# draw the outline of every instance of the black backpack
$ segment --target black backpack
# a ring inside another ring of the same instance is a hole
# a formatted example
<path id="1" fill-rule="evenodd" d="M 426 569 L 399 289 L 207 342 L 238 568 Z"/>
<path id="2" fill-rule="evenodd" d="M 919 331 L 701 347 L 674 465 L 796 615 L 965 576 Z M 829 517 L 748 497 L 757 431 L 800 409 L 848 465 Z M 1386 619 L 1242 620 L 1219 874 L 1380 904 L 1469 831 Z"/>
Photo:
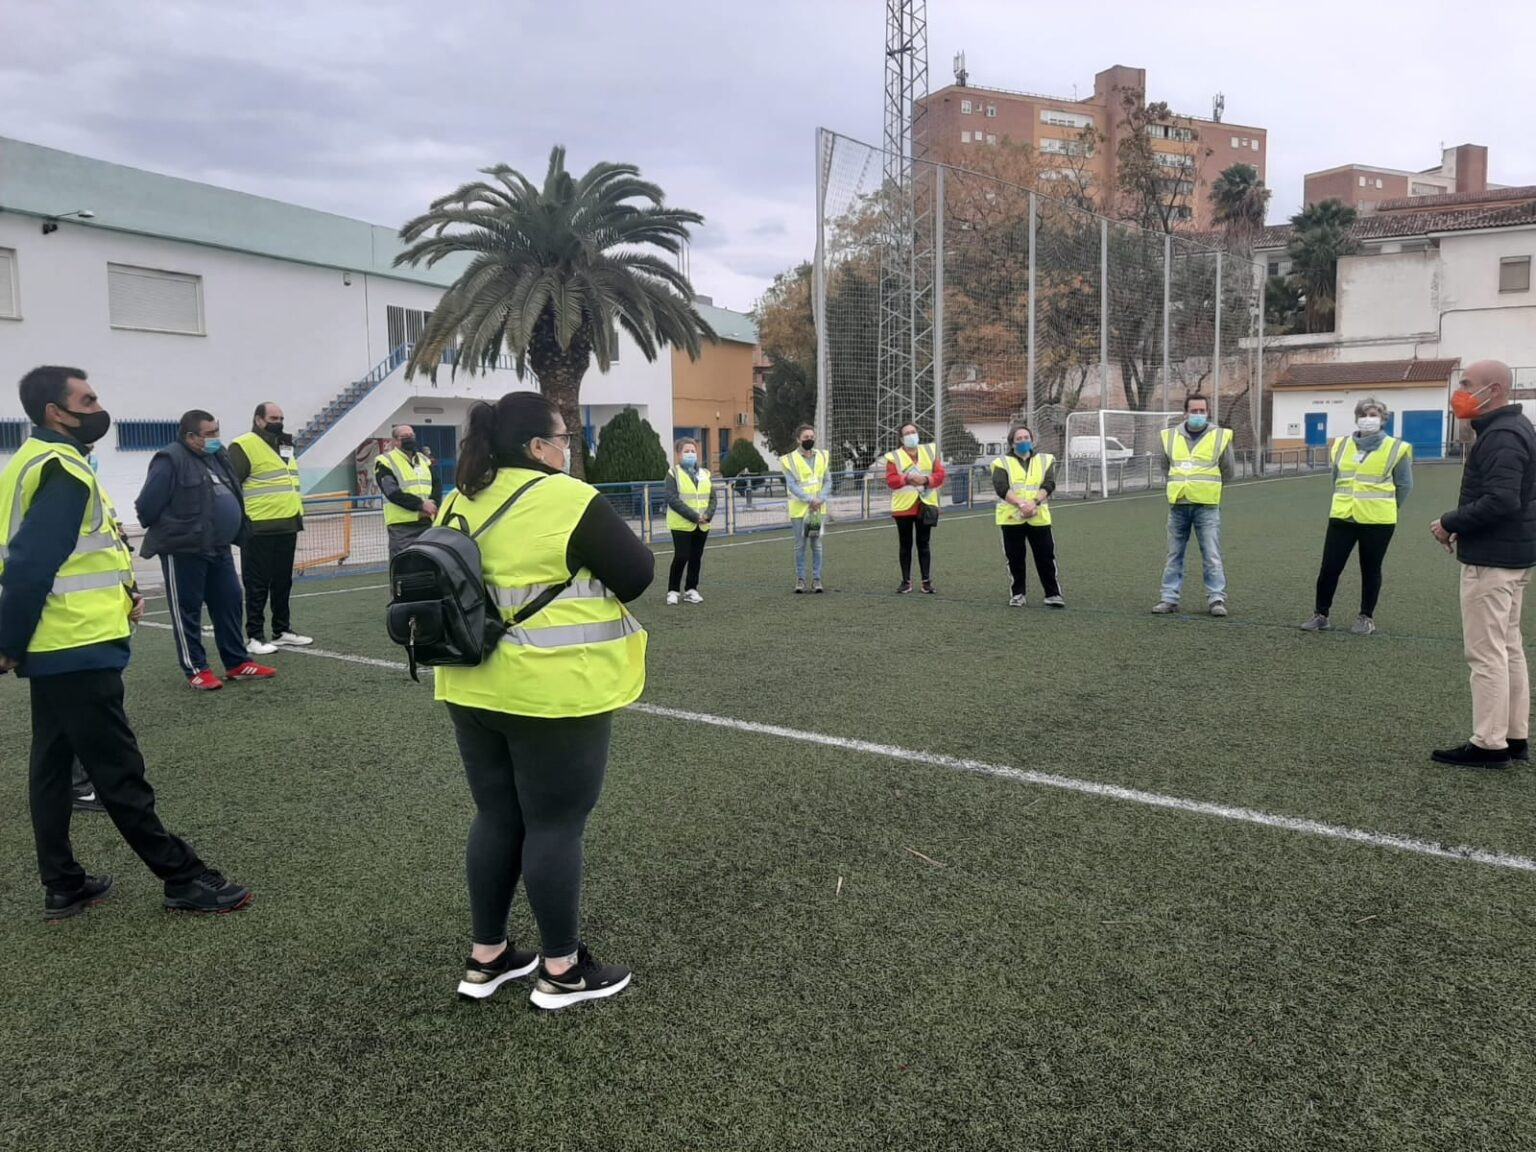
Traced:
<path id="1" fill-rule="evenodd" d="M 477 667 L 490 655 L 508 630 L 485 583 L 480 552 L 475 540 L 511 509 L 528 490 L 547 477 L 539 476 L 522 485 L 472 534 L 466 518 L 461 514 L 449 514 L 444 523 L 457 521 L 457 527 L 440 526 L 427 529 L 390 561 L 389 576 L 393 596 L 386 617 L 389 639 L 406 648 L 412 679 L 418 681 L 417 666 Z M 512 625 L 520 624 L 550 603 L 571 585 L 569 580 L 563 585 L 550 587 L 513 615 Z"/>

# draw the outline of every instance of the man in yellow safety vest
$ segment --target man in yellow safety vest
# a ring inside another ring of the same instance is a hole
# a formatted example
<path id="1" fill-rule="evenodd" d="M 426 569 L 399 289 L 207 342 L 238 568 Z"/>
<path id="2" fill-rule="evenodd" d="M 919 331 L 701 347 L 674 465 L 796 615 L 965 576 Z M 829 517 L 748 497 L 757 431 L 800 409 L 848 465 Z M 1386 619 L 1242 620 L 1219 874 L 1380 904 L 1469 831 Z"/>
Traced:
<path id="1" fill-rule="evenodd" d="M 132 558 L 110 513 L 111 505 L 89 465 L 84 445 L 100 442 L 111 422 L 82 369 L 47 365 L 26 373 L 19 386 L 22 407 L 36 427 L 0 474 L 0 674 L 14 671 L 29 682 L 31 698 L 30 808 L 47 920 L 75 916 L 109 895 L 112 877 L 86 874 L 70 845 L 71 763 L 78 757 L 119 833 L 164 884 L 164 905 L 177 910 L 220 912 L 244 907 L 252 894 L 208 867 L 191 847 L 166 829 L 155 812 L 154 793 L 145 778 L 145 765 L 125 711 L 122 673 L 128 662 L 132 624 L 143 617 L 143 601 L 134 583 Z"/>
<path id="2" fill-rule="evenodd" d="M 251 431 L 236 438 L 228 449 L 229 462 L 243 490 L 247 516 L 251 524 L 249 537 L 241 549 L 241 572 L 245 591 L 247 648 L 254 655 L 267 655 L 279 648 L 311 645 L 313 639 L 296 633 L 292 628 L 290 606 L 298 535 L 303 529 L 303 507 L 298 463 L 292 436 L 285 431 L 283 410 L 273 401 L 257 405 Z M 273 639 L 266 641 L 266 609 L 270 598 Z"/>
<path id="3" fill-rule="evenodd" d="M 384 500 L 384 509 L 388 540 L 388 556 L 392 559 L 433 523 L 442 494 L 441 479 L 429 455 L 419 449 L 414 429 L 408 425 L 399 425 L 392 430 L 395 446 L 378 457 L 375 468 L 375 478 Z"/>
<path id="4" fill-rule="evenodd" d="M 830 460 L 828 451 L 815 449 L 815 429 L 810 425 L 802 425 L 796 432 L 797 450 L 780 457 L 788 498 L 788 513 L 795 530 L 796 594 L 806 592 L 806 553 L 809 546 L 812 559 L 812 593 L 822 593 L 823 547 L 826 501 L 831 492 Z"/>
<path id="5" fill-rule="evenodd" d="M 1220 506 L 1223 483 L 1233 477 L 1232 432 L 1210 422 L 1208 401 L 1203 395 L 1191 394 L 1184 402 L 1185 421 L 1161 433 L 1162 456 L 1167 475 L 1168 523 L 1168 549 L 1159 601 L 1152 611 L 1159 615 L 1179 612 L 1186 551 L 1191 534 L 1196 536 L 1200 552 L 1208 609 L 1212 616 L 1227 617 L 1226 582 L 1220 550 Z"/>

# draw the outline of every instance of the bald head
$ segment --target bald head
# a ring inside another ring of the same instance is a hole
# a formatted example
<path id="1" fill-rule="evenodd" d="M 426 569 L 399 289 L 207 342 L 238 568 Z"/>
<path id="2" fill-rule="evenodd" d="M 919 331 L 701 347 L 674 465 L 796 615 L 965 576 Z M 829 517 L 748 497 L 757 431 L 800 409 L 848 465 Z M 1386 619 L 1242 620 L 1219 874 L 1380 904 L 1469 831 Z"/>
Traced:
<path id="1" fill-rule="evenodd" d="M 392 430 L 393 437 L 397 442 L 403 439 L 415 439 L 415 433 L 413 427 L 405 424 L 395 426 Z"/>
<path id="2" fill-rule="evenodd" d="M 1468 418 L 1469 413 L 1488 413 L 1510 404 L 1513 387 L 1513 374 L 1509 366 L 1497 360 L 1483 360 L 1471 364 L 1464 370 L 1459 390 L 1473 399 L 1462 407 L 1452 406 L 1459 417 Z"/>

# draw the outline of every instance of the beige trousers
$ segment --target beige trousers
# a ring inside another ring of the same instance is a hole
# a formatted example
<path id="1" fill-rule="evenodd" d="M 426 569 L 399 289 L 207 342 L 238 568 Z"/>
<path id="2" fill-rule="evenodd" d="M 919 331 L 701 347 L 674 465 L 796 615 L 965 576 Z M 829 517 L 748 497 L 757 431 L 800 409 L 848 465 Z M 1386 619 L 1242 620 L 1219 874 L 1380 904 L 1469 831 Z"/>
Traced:
<path id="1" fill-rule="evenodd" d="M 1529 738 L 1530 688 L 1521 627 L 1522 598 L 1532 575 L 1531 570 L 1464 565 L 1461 572 L 1460 598 L 1465 658 L 1469 666 L 1473 709 L 1473 744 L 1488 750 L 1503 750 L 1509 739 Z"/>

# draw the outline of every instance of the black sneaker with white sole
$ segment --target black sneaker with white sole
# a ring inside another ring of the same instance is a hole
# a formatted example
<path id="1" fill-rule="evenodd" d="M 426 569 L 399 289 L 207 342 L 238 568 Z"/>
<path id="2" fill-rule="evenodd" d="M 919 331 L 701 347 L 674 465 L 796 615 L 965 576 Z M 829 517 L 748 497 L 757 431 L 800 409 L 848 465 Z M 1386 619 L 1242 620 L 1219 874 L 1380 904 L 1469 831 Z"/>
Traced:
<path id="1" fill-rule="evenodd" d="M 113 882 L 111 875 L 94 876 L 86 875 L 78 887 L 67 891 L 45 890 L 44 919 L 50 921 L 64 920 L 81 914 L 88 908 L 105 900 L 112 888 Z"/>
<path id="2" fill-rule="evenodd" d="M 621 966 L 599 964 L 584 945 L 580 945 L 576 963 L 557 977 L 551 976 L 542 963 L 530 995 L 530 1002 L 542 1010 L 556 1010 L 586 1001 L 610 997 L 624 990 L 631 980 L 631 971 Z"/>
<path id="3" fill-rule="evenodd" d="M 1507 744 L 1511 761 L 1521 763 L 1528 763 L 1530 759 L 1528 739 L 1507 738 Z"/>
<path id="4" fill-rule="evenodd" d="M 207 869 L 201 874 L 188 881 L 176 883 L 166 882 L 164 889 L 164 907 L 169 910 L 205 913 L 226 913 L 244 908 L 252 900 L 252 893 L 244 887 L 227 879 L 216 870 Z"/>
<path id="5" fill-rule="evenodd" d="M 503 952 L 492 961 L 479 962 L 470 957 L 466 962 L 465 976 L 458 985 L 458 997 L 468 1000 L 482 1000 L 490 998 L 506 983 L 529 975 L 538 966 L 540 958 L 538 952 L 515 949 L 510 940 Z"/>

